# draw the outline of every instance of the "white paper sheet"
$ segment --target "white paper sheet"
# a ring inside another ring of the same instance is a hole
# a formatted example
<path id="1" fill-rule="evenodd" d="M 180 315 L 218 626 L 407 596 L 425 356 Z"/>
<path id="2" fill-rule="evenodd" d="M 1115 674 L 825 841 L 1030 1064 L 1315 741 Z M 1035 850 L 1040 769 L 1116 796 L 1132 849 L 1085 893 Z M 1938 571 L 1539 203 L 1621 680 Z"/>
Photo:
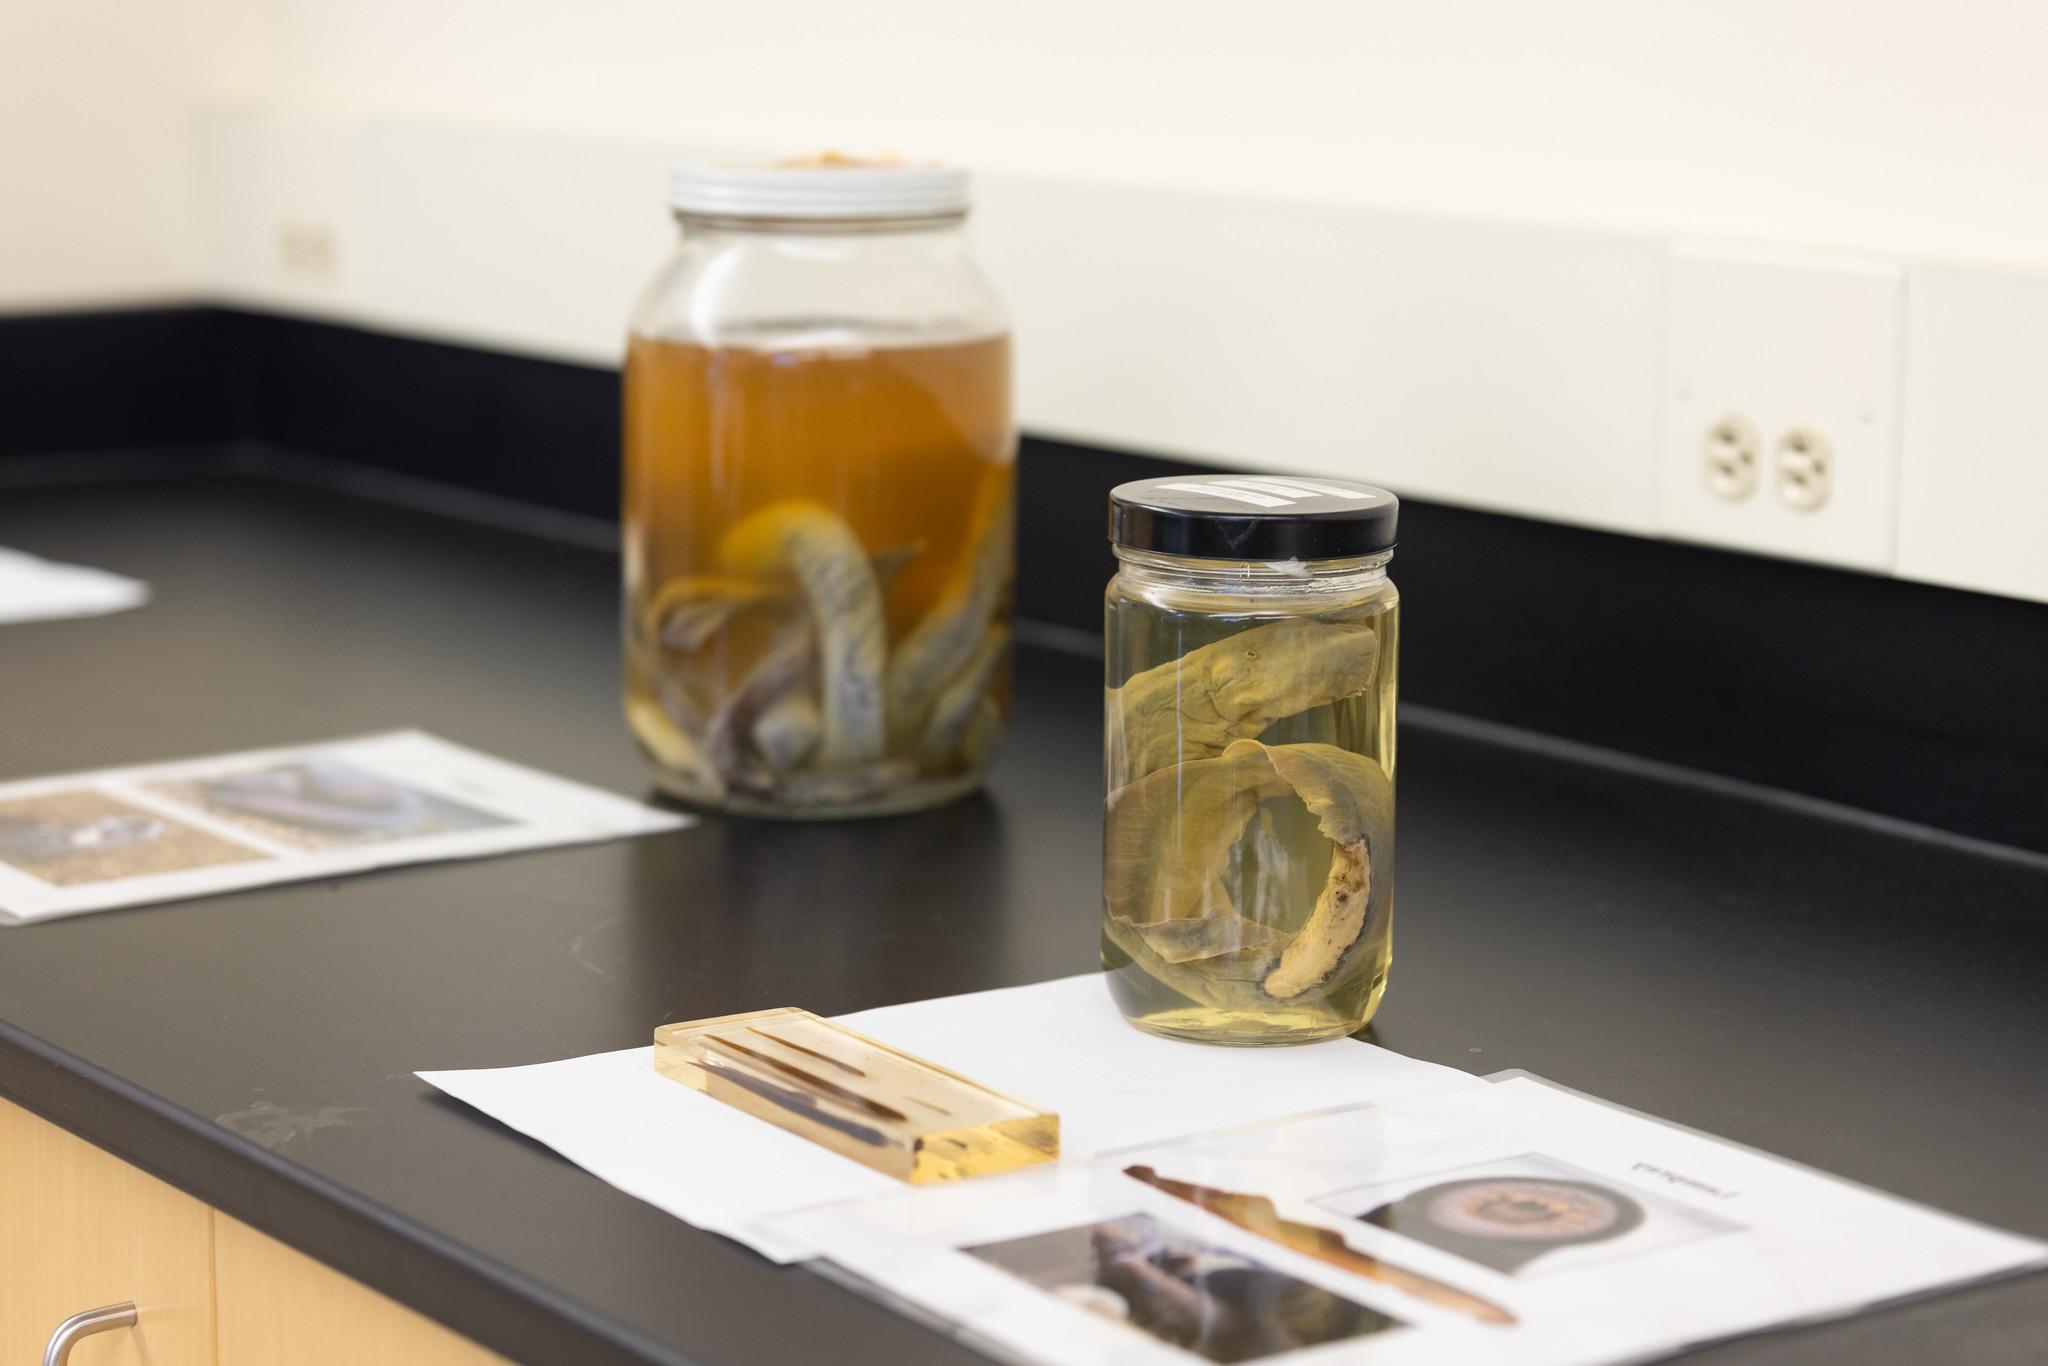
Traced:
<path id="1" fill-rule="evenodd" d="M 98 615 L 138 606 L 149 599 L 149 586 L 139 581 L 98 569 L 49 561 L 17 551 L 0 547 L 0 624 L 36 620 Z"/>
<path id="2" fill-rule="evenodd" d="M 267 884 L 334 876 L 398 864 L 463 858 L 672 830 L 691 819 L 511 763 L 412 730 L 338 741 L 0 783 L 0 925 L 118 907 L 170 901 Z"/>
<path id="3" fill-rule="evenodd" d="M 1188 1141 L 1110 1153 L 1086 1167 L 1027 1172 L 800 1212 L 770 1222 L 770 1231 L 817 1248 L 883 1298 L 957 1327 L 979 1344 L 1012 1359 L 1077 1366 L 1257 1359 L 1418 1366 L 1485 1361 L 1491 1366 L 1582 1366 L 1640 1360 L 1727 1335 L 1808 1319 L 2040 1264 L 2048 1248 L 1523 1077 L 1383 1106 L 1333 1111 Z M 1330 1232 L 1378 1263 L 1379 1275 L 1361 1275 L 1244 1228 L 1133 1174 L 1134 1169 L 1211 1191 L 1264 1197 L 1277 1216 Z M 1386 1280 L 1387 1266 L 1426 1282 Z"/>
<path id="4" fill-rule="evenodd" d="M 1479 1083 L 1471 1075 L 1349 1039 L 1294 1049 L 1240 1050 L 1171 1042 L 1140 1033 L 1120 1019 L 1098 974 L 877 1009 L 839 1017 L 853 1028 L 1060 1115 L 1063 1162 L 1074 1163 L 1105 1150 L 1341 1104 L 1402 1099 Z M 796 1261 L 812 1253 L 800 1240 L 774 1236 L 756 1226 L 765 1217 L 814 1204 L 903 1189 L 899 1183 L 655 1073 L 651 1046 L 522 1067 L 418 1073 L 421 1079 L 553 1149 L 605 1181 L 686 1221 L 747 1243 L 777 1261 Z"/>

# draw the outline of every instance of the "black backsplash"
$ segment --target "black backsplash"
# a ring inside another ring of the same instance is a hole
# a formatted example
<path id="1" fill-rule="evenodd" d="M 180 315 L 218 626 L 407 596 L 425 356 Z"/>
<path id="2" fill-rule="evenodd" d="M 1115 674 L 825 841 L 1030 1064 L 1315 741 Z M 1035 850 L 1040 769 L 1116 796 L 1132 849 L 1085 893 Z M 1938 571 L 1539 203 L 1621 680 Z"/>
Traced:
<path id="1" fill-rule="evenodd" d="M 243 326 L 234 315 L 201 307 L 0 316 L 0 457 L 75 451 L 107 452 L 228 442 L 243 434 L 235 396 L 239 376 L 225 361 L 231 334 Z"/>
<path id="2" fill-rule="evenodd" d="M 1408 701 L 1743 778 L 2030 849 L 2048 850 L 2048 606 L 1586 529 L 1405 500 L 1394 573 L 1404 596 L 1403 695 Z M 193 308 L 0 319 L 0 456 L 236 442 L 313 453 L 594 516 L 617 515 L 619 419 L 617 373 L 242 311 Z M 1027 437 L 1020 477 L 1020 616 L 1095 633 L 1111 561 L 1103 536 L 1106 490 L 1122 481 L 1197 466 Z"/>
<path id="3" fill-rule="evenodd" d="M 230 367 L 240 376 L 239 399 L 249 417 L 249 434 L 278 446 L 478 489 L 567 511 L 616 519 L 619 507 L 620 384 L 617 371 L 519 357 L 311 322 L 250 314 L 233 314 Z"/>

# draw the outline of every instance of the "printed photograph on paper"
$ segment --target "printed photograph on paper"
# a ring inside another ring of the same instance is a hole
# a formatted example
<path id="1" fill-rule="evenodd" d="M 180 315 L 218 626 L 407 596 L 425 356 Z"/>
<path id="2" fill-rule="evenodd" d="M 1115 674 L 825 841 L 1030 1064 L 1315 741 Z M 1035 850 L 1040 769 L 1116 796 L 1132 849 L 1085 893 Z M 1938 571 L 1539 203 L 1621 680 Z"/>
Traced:
<path id="1" fill-rule="evenodd" d="M 821 1205 L 763 1222 L 764 1229 L 1017 1358 L 1048 1366 L 1149 1360 L 1386 1362 L 1518 1366 L 1645 1361 L 1738 1333 L 1856 1311 L 1910 1294 L 2048 1264 L 2048 1246 L 1912 1204 L 1523 1075 L 1507 1075 L 1384 1103 L 1363 1103 L 1104 1152 L 1087 1163 Z"/>
<path id="2" fill-rule="evenodd" d="M 0 802 L 0 862 L 52 885 L 70 886 L 264 860 L 267 855 L 89 788 Z"/>
<path id="3" fill-rule="evenodd" d="M 147 785 L 149 790 L 295 848 L 317 850 L 509 825 L 509 820 L 421 790 L 354 763 L 330 757 L 315 756 L 292 762 L 209 777 L 159 781 Z"/>
<path id="4" fill-rule="evenodd" d="M 1662 1197 L 1655 1190 L 1596 1177 L 1557 1158 L 1528 1154 L 1338 1192 L 1318 1199 L 1317 1204 L 1508 1275 L 1537 1276 L 1614 1262 L 1664 1250 L 1742 1227 L 1733 1221 Z"/>
<path id="5" fill-rule="evenodd" d="M 692 818 L 511 762 L 416 731 L 403 730 L 323 742 L 0 782 L 0 924 L 18 927 L 51 918 L 136 905 L 166 903 L 284 882 L 331 878 L 410 863 L 472 858 L 682 829 Z"/>
<path id="6" fill-rule="evenodd" d="M 960 1250 L 1018 1278 L 1077 1309 L 1117 1322 L 1212 1363 L 1250 1362 L 1326 1343 L 1368 1336 L 1404 1326 L 1400 1321 L 1230 1249 L 1189 1235 L 1141 1212 L 1121 1217 Z"/>

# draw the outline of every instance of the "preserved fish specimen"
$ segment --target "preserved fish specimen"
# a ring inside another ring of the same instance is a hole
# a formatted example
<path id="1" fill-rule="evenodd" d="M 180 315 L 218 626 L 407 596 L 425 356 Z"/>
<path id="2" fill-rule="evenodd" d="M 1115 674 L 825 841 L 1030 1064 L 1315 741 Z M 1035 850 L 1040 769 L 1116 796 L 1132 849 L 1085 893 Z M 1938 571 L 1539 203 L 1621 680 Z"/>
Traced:
<path id="1" fill-rule="evenodd" d="M 1224 1010 L 1258 1010 L 1294 999 L 1332 980 L 1367 943 L 1367 927 L 1387 914 L 1392 878 L 1392 789 L 1383 772 L 1370 760 L 1331 745 L 1308 743 L 1271 746 L 1239 739 L 1217 757 L 1168 766 L 1113 794 L 1108 806 L 1105 836 L 1106 933 L 1149 975 L 1194 1001 Z M 1231 893 L 1231 856 L 1268 799 L 1297 797 L 1331 847 L 1326 877 L 1305 922 L 1292 931 L 1242 915 Z"/>
<path id="2" fill-rule="evenodd" d="M 833 815 L 911 809 L 945 800 L 976 785 L 993 754 L 1009 706 L 1010 606 L 1014 558 L 1014 471 L 1008 423 L 1008 341 L 999 337 L 940 346 L 885 348 L 845 355 L 705 347 L 635 338 L 628 367 L 628 577 L 627 712 L 665 787 L 688 799 L 764 813 Z"/>
<path id="3" fill-rule="evenodd" d="M 1106 595 L 1105 774 L 1102 954 L 1112 996 L 1133 1024 L 1166 1036 L 1233 1045 L 1305 1042 L 1354 1032 L 1369 1019 L 1384 989 L 1391 953 L 1394 870 L 1394 725 L 1400 601 L 1384 570 L 1392 548 L 1394 499 L 1383 491 L 1319 480 L 1210 476 L 1139 481 L 1112 493 L 1112 536 L 1121 566 Z"/>

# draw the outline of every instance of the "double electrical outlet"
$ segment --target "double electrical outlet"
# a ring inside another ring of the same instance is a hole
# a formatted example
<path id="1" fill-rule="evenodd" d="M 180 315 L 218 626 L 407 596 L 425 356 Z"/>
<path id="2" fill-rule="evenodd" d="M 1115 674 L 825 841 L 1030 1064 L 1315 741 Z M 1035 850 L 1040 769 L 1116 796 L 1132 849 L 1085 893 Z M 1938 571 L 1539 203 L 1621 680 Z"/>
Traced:
<path id="1" fill-rule="evenodd" d="M 1833 449 L 1824 432 L 1809 426 L 1797 426 L 1782 434 L 1773 445 L 1771 456 L 1772 486 L 1777 498 L 1789 507 L 1802 512 L 1815 512 L 1827 502 L 1832 487 Z M 1709 427 L 1704 444 L 1704 475 L 1709 491 L 1728 502 L 1740 502 L 1756 492 L 1762 455 L 1762 439 L 1756 424 L 1745 416 L 1730 413 Z"/>
<path id="2" fill-rule="evenodd" d="M 1670 256 L 1659 517 L 1666 534 L 1738 549 L 1881 571 L 1891 568 L 1895 553 L 1903 352 L 1904 277 L 1896 263 L 1682 243 Z"/>

